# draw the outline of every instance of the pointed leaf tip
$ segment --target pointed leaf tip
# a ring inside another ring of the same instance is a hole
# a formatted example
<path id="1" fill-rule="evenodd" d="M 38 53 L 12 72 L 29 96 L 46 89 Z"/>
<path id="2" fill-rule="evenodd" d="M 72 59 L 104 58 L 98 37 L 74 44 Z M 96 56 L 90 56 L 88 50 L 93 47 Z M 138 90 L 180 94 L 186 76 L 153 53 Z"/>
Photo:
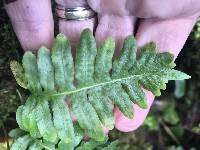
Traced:
<path id="1" fill-rule="evenodd" d="M 148 100 L 144 99 L 142 100 L 141 100 L 137 103 L 141 108 L 146 109 L 147 109 L 148 106 L 147 101 Z"/>
<path id="2" fill-rule="evenodd" d="M 50 51 L 47 47 L 43 46 L 39 48 L 38 53 L 44 53 L 48 52 L 49 54 Z"/>
<path id="3" fill-rule="evenodd" d="M 130 35 L 126 37 L 124 41 L 128 41 L 134 43 L 136 43 L 136 38 L 135 40 L 134 36 Z"/>
<path id="4" fill-rule="evenodd" d="M 168 52 L 163 52 L 165 53 L 166 61 L 169 63 L 173 61 L 174 59 L 174 55 Z"/>
<path id="5" fill-rule="evenodd" d="M 108 37 L 104 42 L 106 47 L 107 46 L 114 48 L 115 46 L 115 41 L 112 37 Z"/>
<path id="6" fill-rule="evenodd" d="M 67 39 L 67 37 L 62 33 L 60 33 L 56 36 L 56 40 L 61 40 L 66 41 Z"/>
<path id="7" fill-rule="evenodd" d="M 156 50 L 156 46 L 155 42 L 150 42 L 150 43 L 146 45 L 144 49 L 147 51 L 151 52 L 155 52 Z"/>
<path id="8" fill-rule="evenodd" d="M 177 70 L 171 69 L 170 71 L 169 69 L 165 77 L 167 80 L 182 80 L 189 79 L 192 77 L 182 72 Z"/>
<path id="9" fill-rule="evenodd" d="M 92 34 L 92 31 L 88 28 L 87 28 L 83 30 L 82 33 L 82 34 L 89 33 L 87 34 Z"/>
<path id="10" fill-rule="evenodd" d="M 182 74 L 180 78 L 176 80 L 184 80 L 192 78 L 191 77 L 191 76 L 186 74 L 182 72 Z"/>

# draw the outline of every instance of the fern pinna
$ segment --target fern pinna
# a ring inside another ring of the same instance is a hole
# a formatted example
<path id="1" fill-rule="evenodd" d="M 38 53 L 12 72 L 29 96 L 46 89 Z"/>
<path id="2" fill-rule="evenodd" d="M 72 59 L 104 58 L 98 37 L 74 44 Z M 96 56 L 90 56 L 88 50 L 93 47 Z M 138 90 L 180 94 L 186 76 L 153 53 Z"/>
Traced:
<path id="1" fill-rule="evenodd" d="M 82 33 L 76 51 L 76 56 L 73 62 L 69 40 L 63 34 L 59 34 L 56 38 L 53 47 L 51 51 L 44 47 L 40 47 L 36 56 L 30 52 L 26 52 L 23 57 L 22 66 L 16 61 L 11 61 L 11 68 L 18 84 L 30 91 L 30 95 L 25 104 L 19 107 L 16 113 L 16 118 L 20 129 L 15 129 L 9 134 L 16 139 L 11 149 L 14 150 L 34 150 L 49 149 L 54 150 L 93 149 L 104 143 L 104 149 L 114 149 L 116 142 L 109 144 L 105 144 L 108 139 L 102 129 L 102 125 L 110 129 L 113 129 L 115 121 L 112 110 L 113 104 L 117 106 L 124 115 L 129 118 L 133 118 L 134 112 L 132 105 L 134 103 L 145 109 L 147 106 L 147 101 L 142 88 L 149 90 L 156 96 L 160 96 L 160 89 L 165 90 L 168 80 L 178 80 L 189 79 L 188 75 L 173 69 L 175 66 L 172 55 L 168 53 L 162 53 L 156 54 L 155 49 L 155 43 L 150 43 L 136 55 L 137 48 L 135 40 L 133 36 L 128 36 L 124 41 L 123 47 L 118 57 L 112 61 L 115 48 L 115 41 L 111 38 L 107 38 L 97 50 L 95 40 L 90 29 L 85 29 Z M 69 108 L 66 102 L 66 95 L 70 98 L 73 112 L 77 119 L 77 123 L 73 123 L 70 114 Z M 86 142 L 83 139 L 84 135 L 88 135 L 92 139 Z"/>

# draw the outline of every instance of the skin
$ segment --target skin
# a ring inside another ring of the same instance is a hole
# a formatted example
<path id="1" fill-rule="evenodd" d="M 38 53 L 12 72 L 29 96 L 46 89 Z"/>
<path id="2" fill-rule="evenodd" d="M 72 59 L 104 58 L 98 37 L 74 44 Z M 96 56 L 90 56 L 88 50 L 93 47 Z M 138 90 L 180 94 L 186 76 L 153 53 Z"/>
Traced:
<path id="1" fill-rule="evenodd" d="M 123 38 L 128 35 L 135 35 L 137 40 L 138 46 L 141 47 L 151 41 L 157 42 L 157 52 L 167 51 L 171 53 L 176 57 L 182 48 L 200 13 L 200 1 L 198 0 L 175 0 L 155 0 L 153 1 L 147 0 L 87 0 L 89 1 L 82 0 L 56 0 L 57 3 L 67 7 L 71 7 L 82 6 L 88 3 L 92 9 L 98 13 L 98 23 L 95 18 L 83 21 L 71 21 L 59 20 L 59 30 L 68 36 L 72 43 L 75 45 L 81 32 L 84 28 L 89 28 L 95 31 L 94 34 L 98 44 L 103 41 L 106 37 L 110 36 L 114 37 L 117 43 L 118 52 L 122 45 Z M 32 1 L 28 0 L 19 0 L 5 5 L 8 14 L 11 20 L 15 32 L 24 50 L 30 50 L 35 51 L 42 45 L 46 45 L 47 47 L 51 47 L 54 35 L 53 31 L 54 27 L 50 0 L 36 0 Z M 116 107 L 114 110 L 116 121 L 115 127 L 119 130 L 127 132 L 137 129 L 142 124 L 148 113 L 154 99 L 153 93 L 145 91 L 148 101 L 148 109 L 140 109 L 137 105 L 133 105 L 135 115 L 133 119 L 129 119 L 123 116 L 123 115 Z"/>

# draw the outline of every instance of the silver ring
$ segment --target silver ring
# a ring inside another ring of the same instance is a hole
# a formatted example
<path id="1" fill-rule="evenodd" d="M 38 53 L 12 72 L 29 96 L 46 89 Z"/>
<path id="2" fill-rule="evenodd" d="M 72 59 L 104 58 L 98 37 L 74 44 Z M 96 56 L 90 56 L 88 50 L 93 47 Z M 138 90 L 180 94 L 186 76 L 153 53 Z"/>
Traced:
<path id="1" fill-rule="evenodd" d="M 74 20 L 78 21 L 85 20 L 92 18 L 93 18 L 97 15 L 96 14 L 89 6 L 80 7 L 66 8 L 58 4 L 57 4 L 55 8 L 55 12 L 56 16 L 62 19 L 69 20 Z"/>

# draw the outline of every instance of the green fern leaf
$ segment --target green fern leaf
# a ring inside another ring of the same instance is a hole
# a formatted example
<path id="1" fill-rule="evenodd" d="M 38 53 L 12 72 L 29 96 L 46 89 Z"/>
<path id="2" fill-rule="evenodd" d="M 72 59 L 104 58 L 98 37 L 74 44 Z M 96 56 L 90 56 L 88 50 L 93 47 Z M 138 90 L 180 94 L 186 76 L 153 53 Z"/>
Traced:
<path id="1" fill-rule="evenodd" d="M 11 149 L 12 150 L 26 150 L 31 142 L 32 142 L 32 140 L 29 135 L 24 135 L 26 136 L 19 137 L 12 146 Z"/>
<path id="2" fill-rule="evenodd" d="M 74 142 L 74 147 L 76 147 L 81 141 L 85 135 L 84 136 L 84 131 L 82 130 L 78 124 L 74 124 L 74 131 L 75 135 Z"/>
<path id="3" fill-rule="evenodd" d="M 36 141 L 36 143 L 37 143 L 42 147 L 44 148 L 42 149 L 49 150 L 56 150 L 55 145 L 54 143 L 44 140 L 42 141 Z"/>
<path id="4" fill-rule="evenodd" d="M 53 65 L 51 59 L 49 50 L 44 47 L 43 47 L 39 49 L 38 54 L 37 64 L 38 68 L 39 75 L 40 79 L 40 83 L 42 87 L 44 92 L 49 92 L 54 90 L 54 70 Z"/>
<path id="5" fill-rule="evenodd" d="M 37 123 L 34 112 L 33 112 L 36 106 L 36 102 L 37 103 L 35 99 L 33 98 L 35 97 L 29 97 L 26 102 L 25 105 L 26 106 L 23 106 L 22 114 L 22 118 L 21 123 L 22 121 L 23 127 L 24 127 L 26 131 L 30 132 L 30 135 L 33 137 L 41 137 L 40 133 L 38 129 Z"/>
<path id="6" fill-rule="evenodd" d="M 168 53 L 163 53 L 157 54 L 155 51 L 155 44 L 151 43 L 142 49 L 139 54 L 136 54 L 137 50 L 136 42 L 133 36 L 129 36 L 124 40 L 124 44 L 119 56 L 113 60 L 113 56 L 115 49 L 115 41 L 111 38 L 106 39 L 97 50 L 94 37 L 89 29 L 85 29 L 82 33 L 77 47 L 76 56 L 74 62 L 71 52 L 69 41 L 63 34 L 59 34 L 55 39 L 53 47 L 51 51 L 44 47 L 40 48 L 36 57 L 30 52 L 25 53 L 23 59 L 23 68 L 18 67 L 20 71 L 12 71 L 18 83 L 24 87 L 29 89 L 31 93 L 25 104 L 19 107 L 16 114 L 18 124 L 21 129 L 28 132 L 35 142 L 44 148 L 49 149 L 49 143 L 55 149 L 61 150 L 67 147 L 67 149 L 74 149 L 80 142 L 85 134 L 92 138 L 90 142 L 80 145 L 85 149 L 99 143 L 103 143 L 107 138 L 102 129 L 102 125 L 110 129 L 114 127 L 115 122 L 113 112 L 112 113 L 114 103 L 126 117 L 133 118 L 134 112 L 132 105 L 136 104 L 142 108 L 147 108 L 147 101 L 142 88 L 149 90 L 157 97 L 162 93 L 159 91 L 166 88 L 166 83 L 170 80 L 181 80 L 190 78 L 191 77 L 179 71 L 173 69 L 175 66 L 172 55 Z M 77 124 L 73 125 L 68 106 L 65 101 L 65 96 L 69 96 L 73 112 L 77 119 Z M 37 146 L 34 143 L 33 148 Z"/>
<path id="7" fill-rule="evenodd" d="M 33 145 L 29 145 L 31 146 L 27 149 L 30 150 L 42 150 L 43 146 L 42 148 L 39 144 L 36 143 L 31 144 Z"/>
<path id="8" fill-rule="evenodd" d="M 58 146 L 57 150 L 67 150 L 65 149 L 69 150 L 73 150 L 74 148 L 74 147 L 73 143 L 68 143 L 70 142 L 67 143 L 63 141 L 60 141 L 58 145 Z"/>
<path id="9" fill-rule="evenodd" d="M 26 134 L 26 132 L 25 131 L 20 129 L 21 128 L 17 128 L 12 130 L 9 132 L 9 137 L 16 139 Z"/>
<path id="10" fill-rule="evenodd" d="M 57 138 L 57 133 L 55 128 L 53 124 L 52 118 L 49 107 L 49 103 L 48 103 L 47 99 L 38 99 L 38 103 L 34 111 L 38 127 L 40 133 L 46 141 L 53 142 L 51 143 L 56 143 L 58 139 Z"/>
<path id="11" fill-rule="evenodd" d="M 65 97 L 61 96 L 60 97 L 56 97 L 52 102 L 52 107 L 51 105 L 53 112 L 53 120 L 55 128 L 57 132 L 58 136 L 62 141 L 62 143 L 64 143 L 71 146 L 72 148 L 67 148 L 69 149 L 73 149 L 73 143 L 75 137 L 73 125 L 69 112 L 69 110 L 65 101 L 64 102 Z"/>
<path id="12" fill-rule="evenodd" d="M 11 61 L 10 63 L 10 67 L 13 74 L 18 84 L 22 87 L 26 89 L 27 89 L 27 82 L 24 75 L 24 70 L 20 63 L 19 63 L 16 61 Z"/>
<path id="13" fill-rule="evenodd" d="M 29 90 L 33 93 L 41 92 L 41 87 L 39 75 L 38 71 L 37 62 L 36 56 L 34 55 L 30 52 L 26 52 L 23 57 L 23 66 L 25 73 L 25 79 L 27 80 L 28 84 L 27 86 Z"/>
<path id="14" fill-rule="evenodd" d="M 26 131 L 26 130 L 22 122 L 22 115 L 23 107 L 25 106 L 21 105 L 23 106 L 19 106 L 16 113 L 16 120 L 20 128 L 21 129 Z"/>
<path id="15" fill-rule="evenodd" d="M 73 88 L 74 74 L 74 69 L 73 60 L 71 52 L 71 48 L 69 42 L 69 41 L 63 34 L 59 34 L 56 38 L 54 42 L 54 46 L 53 47 L 51 56 L 53 64 L 55 71 L 55 84 L 57 85 L 58 91 L 61 91 L 70 90 Z"/>

